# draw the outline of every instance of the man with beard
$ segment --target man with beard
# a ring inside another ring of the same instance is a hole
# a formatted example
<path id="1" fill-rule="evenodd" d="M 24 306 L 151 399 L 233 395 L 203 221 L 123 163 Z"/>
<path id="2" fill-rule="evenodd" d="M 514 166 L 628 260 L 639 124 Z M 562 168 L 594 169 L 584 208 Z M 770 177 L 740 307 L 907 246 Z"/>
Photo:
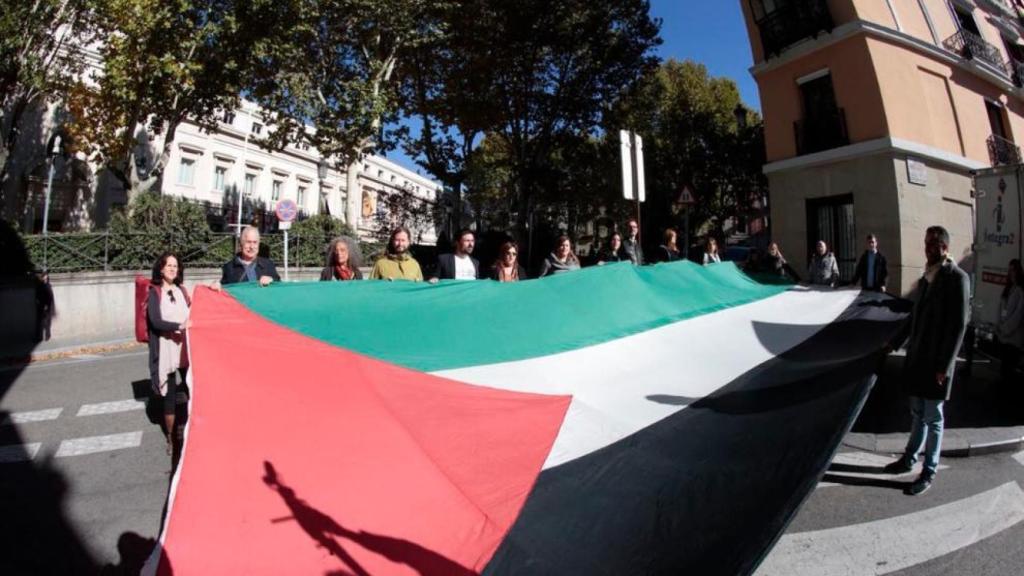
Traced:
<path id="1" fill-rule="evenodd" d="M 436 274 L 430 278 L 430 282 L 436 282 L 440 279 L 475 280 L 480 278 L 480 268 L 478 260 L 471 256 L 475 246 L 475 236 L 472 230 L 462 229 L 457 237 L 454 253 L 441 254 L 438 258 Z"/>
<path id="2" fill-rule="evenodd" d="M 908 495 L 918 495 L 929 489 L 934 480 L 940 454 L 943 429 L 943 403 L 949 399 L 957 356 L 965 333 L 970 311 L 969 304 L 970 287 L 968 275 L 960 269 L 949 255 L 950 234 L 942 226 L 933 226 L 927 229 L 925 238 L 926 268 L 911 296 L 913 305 L 904 371 L 904 381 L 913 420 L 909 439 L 902 457 L 884 468 L 887 473 L 898 474 L 909 472 L 913 468 L 923 444 L 925 448 L 923 472 L 905 491 Z"/>
<path id="3" fill-rule="evenodd" d="M 385 255 L 376 261 L 370 273 L 369 279 L 422 281 L 423 277 L 419 263 L 409 254 L 410 236 L 409 230 L 402 225 L 391 232 Z"/>

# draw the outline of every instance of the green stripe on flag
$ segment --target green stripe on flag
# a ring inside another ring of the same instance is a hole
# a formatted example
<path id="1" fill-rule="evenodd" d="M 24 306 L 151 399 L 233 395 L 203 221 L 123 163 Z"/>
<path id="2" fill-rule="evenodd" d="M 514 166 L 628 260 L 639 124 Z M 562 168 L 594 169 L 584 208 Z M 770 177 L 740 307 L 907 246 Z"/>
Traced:
<path id="1" fill-rule="evenodd" d="M 613 340 L 685 319 L 769 297 L 784 291 L 787 287 L 758 284 L 729 262 L 705 267 L 685 261 L 648 267 L 619 263 L 517 283 L 444 281 L 438 284 L 381 281 L 277 283 L 263 289 L 253 284 L 234 284 L 227 288 L 242 304 L 271 320 L 309 336 L 357 352 L 419 370 L 432 371 L 518 360 L 553 354 Z"/>

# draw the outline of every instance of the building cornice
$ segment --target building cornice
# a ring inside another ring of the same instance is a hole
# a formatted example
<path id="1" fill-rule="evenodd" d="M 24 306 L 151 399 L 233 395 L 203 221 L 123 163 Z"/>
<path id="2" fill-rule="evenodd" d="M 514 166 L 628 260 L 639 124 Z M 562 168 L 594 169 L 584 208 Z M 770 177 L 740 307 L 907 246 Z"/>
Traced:
<path id="1" fill-rule="evenodd" d="M 831 32 L 818 37 L 801 42 L 779 56 L 752 66 L 749 71 L 754 78 L 791 63 L 844 40 L 861 34 L 883 39 L 904 46 L 948 65 L 958 67 L 995 85 L 1008 94 L 1021 98 L 1021 91 L 1006 77 L 987 64 L 974 59 L 965 59 L 944 48 L 897 30 L 864 20 L 856 20 L 837 27 Z"/>
<path id="2" fill-rule="evenodd" d="M 883 137 L 816 153 L 794 157 L 769 163 L 763 166 L 763 173 L 768 174 L 813 167 L 885 153 L 897 153 L 911 155 L 936 163 L 967 171 L 988 168 L 988 164 L 943 150 L 913 141 L 888 137 Z"/>

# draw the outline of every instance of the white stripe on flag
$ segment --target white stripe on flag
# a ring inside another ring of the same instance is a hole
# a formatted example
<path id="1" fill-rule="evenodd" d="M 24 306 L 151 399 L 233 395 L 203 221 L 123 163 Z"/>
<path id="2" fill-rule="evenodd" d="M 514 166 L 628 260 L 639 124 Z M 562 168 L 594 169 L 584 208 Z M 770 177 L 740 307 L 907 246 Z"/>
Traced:
<path id="1" fill-rule="evenodd" d="M 54 408 L 48 409 L 32 411 L 16 412 L 9 414 L 0 424 L 0 425 L 23 424 L 47 421 L 58 419 L 64 408 Z"/>
<path id="2" fill-rule="evenodd" d="M 914 566 L 953 552 L 1000 532 L 1024 520 L 1024 491 L 1013 481 L 991 490 L 957 501 L 918 512 L 892 518 L 830 529 L 784 535 L 757 571 L 757 576 L 850 576 L 886 574 Z"/>
<path id="3" fill-rule="evenodd" d="M 142 431 L 74 439 L 62 441 L 55 455 L 57 457 L 70 457 L 136 447 L 141 445 Z"/>
<path id="4" fill-rule="evenodd" d="M 77 414 L 78 417 L 87 416 L 109 414 L 144 409 L 145 407 L 145 401 L 131 399 L 129 400 L 124 400 L 82 405 Z"/>
<path id="5" fill-rule="evenodd" d="M 572 404 L 544 467 L 549 468 L 588 454 L 640 430 L 680 410 L 729 383 L 756 366 L 770 360 L 814 335 L 837 317 L 855 301 L 860 291 L 813 291 L 794 289 L 759 301 L 714 312 L 608 342 L 571 351 L 526 360 L 440 371 L 435 374 L 460 381 L 497 388 L 544 394 L 573 395 Z"/>
<path id="6" fill-rule="evenodd" d="M 0 446 L 0 463 L 11 463 L 27 461 L 34 459 L 41 447 L 41 443 L 24 444 Z"/>

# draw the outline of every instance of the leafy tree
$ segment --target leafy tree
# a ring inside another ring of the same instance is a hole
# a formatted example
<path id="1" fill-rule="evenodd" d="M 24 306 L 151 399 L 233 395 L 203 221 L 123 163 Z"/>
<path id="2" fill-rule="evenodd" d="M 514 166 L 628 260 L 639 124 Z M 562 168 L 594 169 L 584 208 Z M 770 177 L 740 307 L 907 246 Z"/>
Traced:
<path id="1" fill-rule="evenodd" d="M 436 13 L 447 4 L 430 0 L 289 0 L 286 18 L 278 22 L 289 41 L 265 48 L 251 93 L 264 108 L 268 121 L 274 127 L 262 144 L 277 150 L 290 143 L 304 142 L 316 148 L 324 158 L 333 158 L 343 167 L 347 167 L 349 198 L 346 208 L 347 223 L 355 223 L 359 205 L 355 165 L 363 155 L 379 146 L 377 139 L 382 123 L 394 116 L 396 105 L 396 87 L 392 79 L 397 65 L 408 52 L 440 33 Z"/>
<path id="2" fill-rule="evenodd" d="M 85 61 L 80 48 L 91 40 L 92 22 L 88 0 L 26 0 L 4 2 L 0 17 L 0 165 L 0 206 L 7 206 L 5 191 L 11 175 L 12 155 L 19 142 L 19 130 L 24 115 L 34 107 L 59 96 L 74 75 L 82 70 Z"/>
<path id="3" fill-rule="evenodd" d="M 324 265 L 327 247 L 332 239 L 341 235 L 346 235 L 358 241 L 358 237 L 348 225 L 327 214 L 318 214 L 306 219 L 295 222 L 289 232 L 290 257 L 294 263 L 302 265 Z"/>
<path id="4" fill-rule="evenodd" d="M 271 0 L 95 0 L 97 20 L 102 23 L 103 40 L 99 47 L 103 70 L 76 84 L 68 101 L 73 121 L 70 130 L 79 147 L 116 177 L 128 192 L 130 200 L 141 192 L 157 189 L 170 157 L 177 128 L 185 119 L 212 130 L 223 111 L 236 109 L 256 48 L 267 41 L 270 28 L 265 22 L 274 16 L 277 4 Z"/>
<path id="5" fill-rule="evenodd" d="M 502 160 L 510 174 L 511 214 L 523 239 L 529 217 L 546 190 L 548 198 L 557 197 L 558 149 L 573 139 L 585 139 L 597 131 L 609 105 L 656 63 L 650 50 L 659 43 L 657 22 L 651 19 L 647 0 L 522 0 L 514 3 L 497 0 L 476 0 L 460 4 L 457 24 L 445 28 L 457 40 L 445 43 L 451 54 L 442 53 L 434 63 L 439 69 L 424 69 L 425 77 L 443 79 L 444 87 L 435 92 L 421 89 L 411 100 L 410 108 L 427 120 L 412 152 L 420 151 L 424 167 L 449 184 L 477 169 L 465 166 L 466 150 L 473 147 L 473 136 L 482 132 L 488 141 L 501 140 L 493 145 L 490 160 Z"/>
<path id="6" fill-rule="evenodd" d="M 391 232 L 399 226 L 404 226 L 410 230 L 411 237 L 410 241 L 415 244 L 421 243 L 424 232 L 435 227 L 439 217 L 437 205 L 421 198 L 410 192 L 404 190 L 396 192 L 379 192 L 377 197 L 376 210 L 373 215 L 374 238 L 382 245 L 386 245 Z"/>
<path id="7" fill-rule="evenodd" d="M 763 144 L 760 120 L 752 111 L 746 114 L 747 127 L 741 129 L 734 112 L 742 104 L 736 85 L 731 79 L 710 77 L 705 66 L 691 61 L 668 60 L 642 80 L 629 95 L 618 102 L 613 113 L 609 115 L 609 132 L 620 127 L 632 129 L 644 138 L 647 196 L 644 212 L 645 230 L 652 231 L 682 224 L 676 201 L 685 185 L 695 194 L 697 203 L 690 212 L 690 231 L 700 230 L 722 238 L 726 222 L 743 214 L 749 207 L 749 198 L 765 188 L 761 167 L 763 163 Z M 648 240 L 655 237 L 647 232 Z"/>
<path id="8" fill-rule="evenodd" d="M 174 198 L 151 191 L 136 195 L 127 210 L 114 212 L 109 225 L 111 236 L 111 265 L 116 268 L 136 268 L 150 264 L 165 250 L 174 251 L 185 263 L 206 258 L 209 245 L 214 237 L 206 218 L 206 212 L 202 206 L 182 198 Z M 234 247 L 229 243 L 220 255 L 229 257 Z"/>
<path id="9" fill-rule="evenodd" d="M 441 181 L 447 189 L 446 201 L 451 212 L 447 227 L 453 233 L 463 227 L 462 220 L 465 210 L 463 203 L 463 188 L 468 177 L 470 158 L 485 131 L 496 124 L 497 118 L 492 104 L 493 68 L 486 58 L 471 58 L 466 55 L 476 55 L 481 48 L 478 23 L 484 18 L 489 6 L 487 2 L 462 2 L 438 13 L 444 22 L 443 32 L 420 44 L 399 67 L 402 111 L 419 122 L 419 130 L 409 130 L 406 125 L 395 132 L 406 153 L 422 167 Z"/>

